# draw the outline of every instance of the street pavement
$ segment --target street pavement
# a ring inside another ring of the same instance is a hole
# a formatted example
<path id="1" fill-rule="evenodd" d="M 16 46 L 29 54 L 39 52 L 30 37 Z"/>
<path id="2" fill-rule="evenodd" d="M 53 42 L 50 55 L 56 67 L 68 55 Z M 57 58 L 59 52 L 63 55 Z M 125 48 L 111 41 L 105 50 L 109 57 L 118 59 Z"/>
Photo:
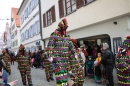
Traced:
<path id="1" fill-rule="evenodd" d="M 32 78 L 33 86 L 55 86 L 56 82 L 55 84 L 55 81 L 47 82 L 46 79 L 44 69 L 40 69 L 39 67 L 39 69 L 31 68 L 31 72 Z M 21 78 L 21 76 L 18 69 L 17 68 L 17 63 L 16 61 L 14 65 L 11 65 L 11 71 L 12 71 L 10 76 L 9 74 L 9 82 L 14 80 L 18 80 L 18 81 L 15 86 L 23 86 Z M 84 86 L 105 86 L 105 84 L 96 84 L 93 79 L 86 78 L 85 81 Z"/>

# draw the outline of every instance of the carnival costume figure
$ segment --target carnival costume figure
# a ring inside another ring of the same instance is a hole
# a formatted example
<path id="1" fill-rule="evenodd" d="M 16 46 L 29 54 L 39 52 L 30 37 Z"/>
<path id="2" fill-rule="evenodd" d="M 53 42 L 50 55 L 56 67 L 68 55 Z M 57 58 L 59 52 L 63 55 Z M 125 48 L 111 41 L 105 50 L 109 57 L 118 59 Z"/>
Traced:
<path id="1" fill-rule="evenodd" d="M 70 41 L 70 36 L 66 34 L 66 32 L 68 25 L 67 20 L 65 17 L 58 25 L 58 29 L 55 30 L 51 35 L 48 43 L 47 50 L 49 60 L 53 62 L 55 70 L 54 70 L 56 78 L 56 86 L 67 86 L 68 84 L 67 85 L 68 79 L 68 73 L 70 74 L 74 74 L 71 72 L 70 65 L 76 66 L 73 64 L 78 64 L 78 62 L 77 62 L 75 57 L 74 54 L 72 54 L 74 47 L 74 46 L 71 40 Z"/>
<path id="2" fill-rule="evenodd" d="M 7 73 L 8 71 L 9 75 L 11 74 L 10 61 L 11 63 L 10 56 L 5 49 L 4 51 L 3 49 L 2 54 L 3 52 L 2 58 L 4 61 L 6 65 Z"/>
<path id="3" fill-rule="evenodd" d="M 18 58 L 17 56 L 18 68 L 20 72 L 23 84 L 24 85 L 26 85 L 26 76 L 28 81 L 29 86 L 33 86 L 32 83 L 31 74 L 30 61 L 27 56 L 25 51 L 25 47 L 21 44 L 19 48 L 19 52 L 18 56 L 19 54 Z"/>
<path id="4" fill-rule="evenodd" d="M 116 61 L 117 71 L 118 81 L 121 85 L 122 86 L 130 86 L 130 36 L 125 37 L 128 39 L 124 40 L 123 44 L 118 50 L 117 63 Z"/>
<path id="5" fill-rule="evenodd" d="M 71 40 L 73 43 L 73 44 L 75 47 L 73 51 L 73 54 L 71 55 L 74 55 L 78 63 L 79 64 L 74 64 L 70 66 L 72 73 L 75 73 L 73 74 L 77 77 L 72 76 L 72 78 L 71 76 L 72 80 L 76 83 L 72 86 L 83 86 L 85 76 L 84 75 L 84 66 L 85 66 L 82 58 L 77 45 L 77 40 L 73 38 L 71 38 Z"/>
<path id="6" fill-rule="evenodd" d="M 46 51 L 46 49 L 44 49 L 44 53 L 43 51 L 42 57 L 44 64 L 45 69 L 46 79 L 49 83 L 51 81 L 49 80 L 54 80 L 53 78 L 53 74 L 52 61 L 51 63 L 48 59 L 48 56 L 46 55 L 48 55 Z"/>

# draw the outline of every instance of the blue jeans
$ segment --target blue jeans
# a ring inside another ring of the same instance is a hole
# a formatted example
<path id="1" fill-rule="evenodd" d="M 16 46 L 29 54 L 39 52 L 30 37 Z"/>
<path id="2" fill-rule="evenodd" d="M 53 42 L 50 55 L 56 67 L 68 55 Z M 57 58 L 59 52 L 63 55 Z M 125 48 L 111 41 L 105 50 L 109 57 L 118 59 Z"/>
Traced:
<path id="1" fill-rule="evenodd" d="M 3 83 L 7 84 L 8 80 L 8 74 L 6 70 L 3 70 L 3 73 L 2 78 L 4 79 Z"/>

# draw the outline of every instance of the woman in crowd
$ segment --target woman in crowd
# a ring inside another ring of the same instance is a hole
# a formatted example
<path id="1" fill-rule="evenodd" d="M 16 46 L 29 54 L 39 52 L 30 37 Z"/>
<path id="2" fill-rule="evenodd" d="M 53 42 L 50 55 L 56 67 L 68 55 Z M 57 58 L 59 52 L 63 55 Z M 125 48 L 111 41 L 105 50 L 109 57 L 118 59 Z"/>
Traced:
<path id="1" fill-rule="evenodd" d="M 101 69 L 102 71 L 101 67 L 102 69 L 101 62 L 101 52 L 98 52 L 98 57 L 97 57 L 95 62 L 94 63 L 94 79 L 96 83 L 101 83 L 102 73 Z"/>

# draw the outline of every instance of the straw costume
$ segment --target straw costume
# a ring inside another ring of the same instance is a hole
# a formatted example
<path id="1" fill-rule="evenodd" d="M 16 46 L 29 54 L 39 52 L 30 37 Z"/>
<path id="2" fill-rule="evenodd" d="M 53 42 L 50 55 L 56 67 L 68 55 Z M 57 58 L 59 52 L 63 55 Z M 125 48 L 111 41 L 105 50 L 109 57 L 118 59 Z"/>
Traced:
<path id="1" fill-rule="evenodd" d="M 128 36 L 126 40 L 124 40 L 122 47 L 121 46 L 118 50 L 117 63 L 116 61 L 117 70 L 118 82 L 123 86 L 130 86 L 130 36 Z"/>
<path id="2" fill-rule="evenodd" d="M 26 85 L 26 76 L 27 78 L 27 79 L 29 86 L 34 86 L 32 85 L 31 72 L 30 63 L 30 59 L 29 59 L 27 54 L 25 52 L 25 47 L 21 44 L 19 48 L 19 52 L 18 56 L 19 54 L 18 58 L 17 56 L 18 68 L 20 72 L 23 84 L 24 85 Z"/>
<path id="3" fill-rule="evenodd" d="M 66 31 L 68 27 L 68 23 L 66 18 L 64 18 L 58 25 L 58 29 L 57 29 L 51 34 L 47 48 L 47 51 L 49 59 L 51 58 L 52 61 L 54 65 L 55 70 L 54 70 L 56 78 L 56 86 L 67 86 L 68 84 L 67 85 L 68 79 L 68 73 L 73 74 L 70 68 L 71 65 L 71 68 L 74 64 L 78 64 L 78 63 L 73 53 L 74 46 L 71 40 L 70 41 L 70 37 L 71 36 L 67 35 Z"/>

